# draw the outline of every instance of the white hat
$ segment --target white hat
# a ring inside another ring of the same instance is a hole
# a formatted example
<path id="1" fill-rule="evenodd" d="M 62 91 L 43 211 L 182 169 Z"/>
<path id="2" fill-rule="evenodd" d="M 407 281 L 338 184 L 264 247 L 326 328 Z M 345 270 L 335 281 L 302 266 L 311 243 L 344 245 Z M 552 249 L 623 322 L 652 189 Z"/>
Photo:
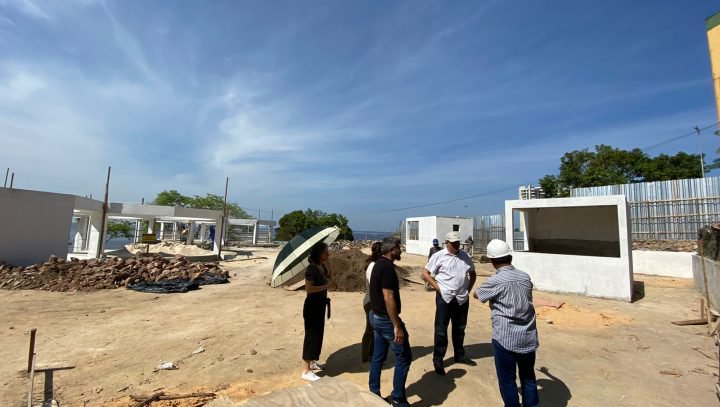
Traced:
<path id="1" fill-rule="evenodd" d="M 504 241 L 497 239 L 495 239 L 490 241 L 487 247 L 487 257 L 491 259 L 503 258 L 511 254 L 511 249 L 508 244 Z"/>
<path id="2" fill-rule="evenodd" d="M 448 242 L 460 242 L 460 236 L 458 232 L 447 232 L 445 236 L 445 241 Z"/>

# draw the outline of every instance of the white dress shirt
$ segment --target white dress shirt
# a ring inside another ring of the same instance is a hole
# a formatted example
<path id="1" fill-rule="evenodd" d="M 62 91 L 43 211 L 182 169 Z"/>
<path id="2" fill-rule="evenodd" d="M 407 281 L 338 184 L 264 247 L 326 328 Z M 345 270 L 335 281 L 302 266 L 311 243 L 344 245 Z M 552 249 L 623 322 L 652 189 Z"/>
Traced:
<path id="1" fill-rule="evenodd" d="M 469 272 L 475 272 L 475 268 L 471 257 L 464 250 L 460 250 L 456 255 L 451 254 L 447 249 L 443 249 L 432 256 L 426 266 L 426 268 L 435 279 L 440 289 L 440 293 L 443 299 L 446 303 L 450 303 L 455 298 L 460 305 L 465 304 L 469 299 L 468 289 L 470 280 Z"/>

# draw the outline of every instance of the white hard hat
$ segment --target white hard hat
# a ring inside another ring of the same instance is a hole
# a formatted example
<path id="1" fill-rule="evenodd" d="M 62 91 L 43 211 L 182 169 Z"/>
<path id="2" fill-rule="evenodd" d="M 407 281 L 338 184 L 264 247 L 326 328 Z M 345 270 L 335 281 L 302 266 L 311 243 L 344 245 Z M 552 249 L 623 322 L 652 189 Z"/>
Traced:
<path id="1" fill-rule="evenodd" d="M 504 241 L 497 239 L 495 239 L 490 241 L 487 247 L 487 257 L 491 259 L 495 259 L 505 257 L 511 254 L 511 249 L 509 245 Z"/>

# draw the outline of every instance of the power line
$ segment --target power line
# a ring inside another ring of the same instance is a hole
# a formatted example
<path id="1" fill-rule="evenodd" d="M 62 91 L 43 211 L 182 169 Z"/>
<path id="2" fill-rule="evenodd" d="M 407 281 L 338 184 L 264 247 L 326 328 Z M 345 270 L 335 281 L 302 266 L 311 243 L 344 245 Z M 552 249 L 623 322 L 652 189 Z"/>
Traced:
<path id="1" fill-rule="evenodd" d="M 463 197 L 437 202 L 423 204 L 400 208 L 396 208 L 370 212 L 348 213 L 346 215 L 359 216 L 372 215 L 379 214 L 397 212 L 439 205 L 466 200 L 476 198 L 487 196 L 507 191 L 517 189 L 516 185 L 513 186 L 485 192 L 474 195 Z M 697 134 L 696 130 L 681 135 L 673 137 L 652 145 L 642 148 L 643 151 L 655 148 L 681 139 L 687 137 Z M 717 122 L 713 124 L 699 129 L 701 132 L 712 128 L 718 126 L 720 122 Z"/>
<path id="2" fill-rule="evenodd" d="M 656 148 L 679 140 L 691 136 L 696 135 L 698 131 L 694 130 L 693 131 L 686 133 L 682 135 L 673 137 L 657 143 L 646 147 L 641 150 L 648 150 Z M 720 121 L 713 124 L 699 129 L 701 133 L 702 132 L 709 129 L 713 128 L 719 125 Z"/>

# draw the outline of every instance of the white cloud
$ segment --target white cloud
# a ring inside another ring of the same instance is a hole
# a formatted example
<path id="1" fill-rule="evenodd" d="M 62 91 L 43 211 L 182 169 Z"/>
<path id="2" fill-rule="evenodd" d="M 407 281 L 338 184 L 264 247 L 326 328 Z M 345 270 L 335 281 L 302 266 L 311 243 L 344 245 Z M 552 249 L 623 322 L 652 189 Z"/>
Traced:
<path id="1" fill-rule="evenodd" d="M 8 7 L 12 7 L 29 16 L 33 18 L 44 20 L 49 20 L 50 16 L 46 12 L 36 1 L 30 0 L 0 0 L 0 6 Z"/>

